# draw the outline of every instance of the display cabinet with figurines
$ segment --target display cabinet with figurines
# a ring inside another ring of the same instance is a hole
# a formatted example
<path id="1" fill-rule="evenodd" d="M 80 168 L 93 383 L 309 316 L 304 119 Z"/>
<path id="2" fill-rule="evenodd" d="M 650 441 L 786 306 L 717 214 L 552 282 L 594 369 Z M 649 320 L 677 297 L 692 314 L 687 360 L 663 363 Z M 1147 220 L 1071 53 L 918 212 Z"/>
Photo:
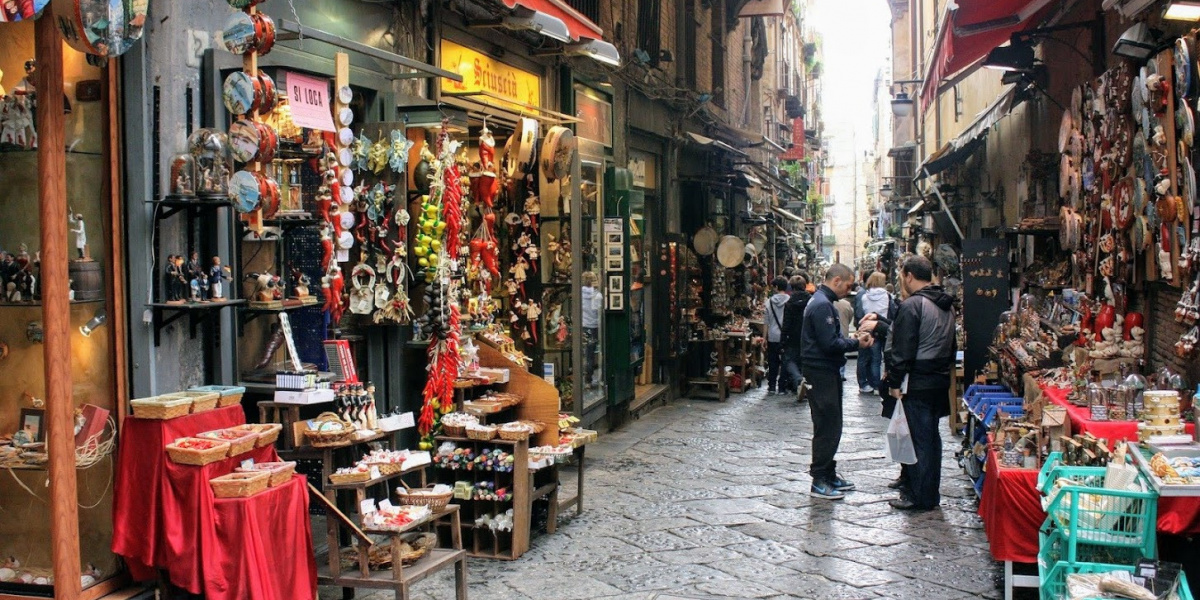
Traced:
<path id="1" fill-rule="evenodd" d="M 113 442 L 124 405 L 125 385 L 124 314 L 119 165 L 113 100 L 119 92 L 114 70 L 95 66 L 77 47 L 85 42 L 76 37 L 64 46 L 53 24 L 33 21 L 34 13 L 23 13 L 20 22 L 0 22 L 0 206 L 6 207 L 6 218 L 0 221 L 0 508 L 0 597 L 45 597 L 82 588 L 82 597 L 96 597 L 113 590 L 120 581 L 121 563 L 109 548 L 112 537 Z M 48 447 L 63 443 L 47 434 L 55 402 L 71 403 L 74 429 L 66 430 L 73 456 L 52 460 Z M 56 553 L 52 527 L 61 531 L 77 530 L 75 556 L 67 546 Z M 124 45 L 131 28 L 115 27 L 106 40 L 86 43 Z M 44 221 L 46 210 L 61 201 L 64 209 L 60 223 Z M 57 344 L 67 359 L 57 364 L 47 363 L 49 344 Z M 54 333 L 48 312 L 65 319 L 65 340 Z M 53 473 L 56 484 L 77 494 L 63 502 L 49 483 Z M 48 155 L 50 179 L 39 180 L 39 163 Z M 42 245 L 46 232 L 59 241 L 54 249 Z M 54 178 L 53 163 L 62 160 L 61 180 Z M 47 2 L 17 3 L 40 11 Z M 42 74 L 62 78 L 46 85 Z M 50 265 L 53 256 L 60 256 L 65 264 Z M 39 193 L 56 194 L 51 200 L 39 199 Z M 69 487 L 64 467 L 74 472 Z M 67 23 L 80 15 L 60 15 Z M 48 288 L 62 291 L 51 299 Z M 99 98 L 86 90 L 99 87 Z M 61 570 L 68 563 L 75 574 Z"/>

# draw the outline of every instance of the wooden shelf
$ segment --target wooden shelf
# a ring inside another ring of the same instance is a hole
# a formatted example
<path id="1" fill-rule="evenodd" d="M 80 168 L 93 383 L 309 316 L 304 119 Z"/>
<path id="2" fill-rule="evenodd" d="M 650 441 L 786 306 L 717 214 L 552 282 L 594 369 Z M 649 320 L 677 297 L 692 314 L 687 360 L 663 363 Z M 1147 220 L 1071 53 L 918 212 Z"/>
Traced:
<path id="1" fill-rule="evenodd" d="M 369 576 L 364 577 L 359 574 L 332 576 L 327 561 L 318 560 L 317 578 L 319 585 L 342 587 L 357 587 L 377 589 L 395 589 L 398 583 L 409 585 L 422 580 L 446 567 L 464 560 L 467 554 L 464 550 L 446 549 L 432 549 L 429 554 L 419 560 L 413 566 L 402 568 L 403 578 L 397 581 L 390 569 L 371 572 Z"/>
<path id="2" fill-rule="evenodd" d="M 385 475 L 362 482 L 338 484 L 330 484 L 324 487 L 328 490 L 353 490 L 364 489 L 375 486 L 411 473 L 416 473 L 431 465 L 427 463 L 417 466 L 408 468 L 396 473 Z"/>

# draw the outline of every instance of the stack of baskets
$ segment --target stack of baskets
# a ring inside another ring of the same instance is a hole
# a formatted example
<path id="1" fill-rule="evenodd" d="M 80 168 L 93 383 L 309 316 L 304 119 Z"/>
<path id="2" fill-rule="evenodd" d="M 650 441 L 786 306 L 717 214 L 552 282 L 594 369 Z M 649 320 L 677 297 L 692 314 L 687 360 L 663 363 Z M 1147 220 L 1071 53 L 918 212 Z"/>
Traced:
<path id="1" fill-rule="evenodd" d="M 1042 600 L 1059 600 L 1066 597 L 1066 582 L 1069 575 L 1079 573 L 1103 573 L 1119 570 L 1132 571 L 1138 560 L 1155 558 L 1157 521 L 1157 494 L 1146 476 L 1134 467 L 1076 467 L 1063 465 L 1061 453 L 1051 453 L 1039 474 L 1038 483 L 1047 517 L 1039 535 L 1040 547 L 1038 559 Z M 1184 581 L 1179 592 L 1181 600 L 1192 600 Z"/>

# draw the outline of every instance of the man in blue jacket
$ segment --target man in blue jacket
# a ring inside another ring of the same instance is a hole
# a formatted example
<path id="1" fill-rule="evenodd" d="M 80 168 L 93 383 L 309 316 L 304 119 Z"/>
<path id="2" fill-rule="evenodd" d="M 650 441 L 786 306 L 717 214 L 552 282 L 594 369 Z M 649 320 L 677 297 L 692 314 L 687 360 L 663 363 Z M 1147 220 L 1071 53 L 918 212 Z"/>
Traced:
<path id="1" fill-rule="evenodd" d="M 801 340 L 801 351 L 805 379 L 811 384 L 810 405 L 814 429 L 810 474 L 813 480 L 810 495 L 820 498 L 835 500 L 844 498 L 846 491 L 854 490 L 854 485 L 837 475 L 835 458 L 842 434 L 843 420 L 842 391 L 843 379 L 840 373 L 846 362 L 845 354 L 858 348 L 870 348 L 874 339 L 866 334 L 875 328 L 876 321 L 869 317 L 859 324 L 857 337 L 847 337 L 842 334 L 840 321 L 834 303 L 847 295 L 854 282 L 853 272 L 844 265 L 835 263 L 826 273 L 824 282 L 810 300 L 804 312 Z"/>

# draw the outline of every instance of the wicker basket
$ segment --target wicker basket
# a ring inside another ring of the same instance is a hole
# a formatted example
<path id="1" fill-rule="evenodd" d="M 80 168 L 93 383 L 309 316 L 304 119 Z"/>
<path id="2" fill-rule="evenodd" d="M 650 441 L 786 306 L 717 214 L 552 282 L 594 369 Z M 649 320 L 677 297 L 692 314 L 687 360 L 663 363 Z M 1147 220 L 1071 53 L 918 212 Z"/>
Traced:
<path id="1" fill-rule="evenodd" d="M 344 473 L 343 474 L 333 473 L 329 476 L 330 482 L 335 485 L 342 485 L 366 482 L 371 479 L 371 474 L 367 471 L 362 472 Z"/>
<path id="2" fill-rule="evenodd" d="M 268 487 L 275 487 L 283 484 L 289 481 L 295 474 L 296 463 L 292 461 L 286 462 L 270 462 L 258 463 L 247 468 L 238 467 L 235 472 L 263 472 L 268 473 L 269 477 Z"/>
<path id="3" fill-rule="evenodd" d="M 466 430 L 466 435 L 469 439 L 481 441 L 486 441 L 494 439 L 497 434 L 497 426 L 481 425 L 480 426 L 468 427 Z"/>
<path id="4" fill-rule="evenodd" d="M 191 413 L 194 414 L 204 412 L 215 409 L 220 398 L 219 393 L 208 392 L 182 391 L 166 395 L 171 397 L 186 398 L 192 401 Z"/>
<path id="5" fill-rule="evenodd" d="M 270 472 L 237 472 L 218 477 L 210 480 L 210 484 L 216 498 L 243 498 L 251 496 L 267 489 L 270 481 Z"/>
<path id="6" fill-rule="evenodd" d="M 390 462 L 368 462 L 366 466 L 376 468 L 381 475 L 385 476 L 397 474 L 404 470 L 402 463 Z"/>
<path id="7" fill-rule="evenodd" d="M 200 433 L 195 437 L 224 441 L 230 444 L 229 456 L 235 456 L 247 453 L 254 449 L 258 438 L 258 433 L 233 428 L 229 428 Z"/>
<path id="8" fill-rule="evenodd" d="M 198 438 L 181 438 L 166 446 L 166 451 L 173 462 L 186 465 L 203 466 L 227 458 L 230 451 L 230 444 L 226 441 Z M 205 449 L 189 448 L 181 447 L 180 444 L 188 441 L 200 441 L 212 444 L 212 447 Z"/>
<path id="9" fill-rule="evenodd" d="M 241 386 L 226 386 L 213 385 L 209 386 L 200 386 L 189 388 L 190 392 L 215 393 L 219 394 L 217 407 L 225 407 L 240 404 L 245 392 L 245 387 Z"/>
<path id="10" fill-rule="evenodd" d="M 156 396 L 139 399 L 134 399 L 130 401 L 134 417 L 144 419 L 164 420 L 180 417 L 189 414 L 192 403 L 191 399 L 163 396 Z"/>
<path id="11" fill-rule="evenodd" d="M 443 508 L 447 505 L 453 494 L 452 490 L 441 494 L 425 493 L 430 491 L 434 488 L 416 488 L 409 490 L 404 490 L 398 489 L 396 495 L 401 505 L 415 505 L 426 506 L 432 510 L 438 510 Z"/>
<path id="12" fill-rule="evenodd" d="M 528 427 L 523 428 L 519 430 L 507 430 L 502 427 L 498 429 L 498 434 L 501 439 L 508 441 L 523 441 L 528 439 L 532 433 Z"/>
<path id="13" fill-rule="evenodd" d="M 255 433 L 257 436 L 255 447 L 263 447 L 273 445 L 278 439 L 282 430 L 282 425 L 277 423 L 269 423 L 265 424 L 244 424 L 233 427 L 233 429 L 241 430 Z"/>
<path id="14" fill-rule="evenodd" d="M 443 423 L 442 426 L 442 434 L 448 437 L 456 437 L 460 438 L 465 437 L 466 431 L 466 426 L 451 425 Z"/>
<path id="15" fill-rule="evenodd" d="M 336 424 L 336 428 L 323 431 L 310 429 L 303 432 L 310 445 L 317 448 L 337 446 L 344 444 L 352 439 L 356 432 L 354 426 L 331 412 L 324 412 L 314 420 L 319 424 L 329 423 Z"/>

